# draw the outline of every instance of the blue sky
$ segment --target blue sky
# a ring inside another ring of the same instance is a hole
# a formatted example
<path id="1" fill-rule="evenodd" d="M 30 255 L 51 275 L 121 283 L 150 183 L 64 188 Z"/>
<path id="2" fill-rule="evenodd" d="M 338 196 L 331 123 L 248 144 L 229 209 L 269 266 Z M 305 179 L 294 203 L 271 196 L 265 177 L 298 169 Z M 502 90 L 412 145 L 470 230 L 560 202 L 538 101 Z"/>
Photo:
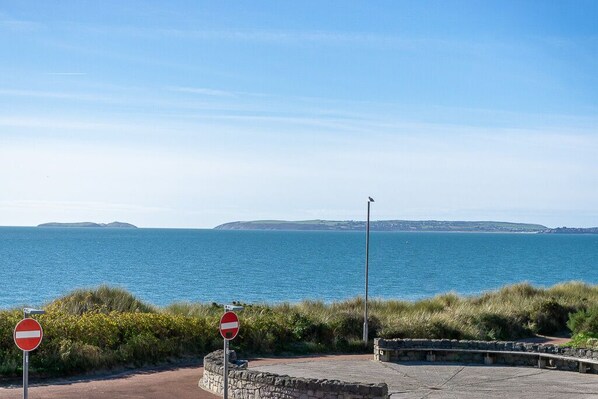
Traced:
<path id="1" fill-rule="evenodd" d="M 598 3 L 592 1 L 560 2 L 492 2 L 308 1 L 68 2 L 25 1 L 0 3 L 0 225 L 32 225 L 49 221 L 128 221 L 144 227 L 211 227 L 227 221 L 261 219 L 363 219 L 367 195 L 374 197 L 373 219 L 499 220 L 542 223 L 551 226 L 598 226 Z"/>

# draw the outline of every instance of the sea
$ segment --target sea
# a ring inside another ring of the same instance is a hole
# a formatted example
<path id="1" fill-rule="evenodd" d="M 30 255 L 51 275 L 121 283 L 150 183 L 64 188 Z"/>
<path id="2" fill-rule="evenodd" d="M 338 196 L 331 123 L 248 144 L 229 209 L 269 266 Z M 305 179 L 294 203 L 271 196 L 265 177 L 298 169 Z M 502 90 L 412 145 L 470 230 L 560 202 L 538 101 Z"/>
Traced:
<path id="1" fill-rule="evenodd" d="M 365 232 L 305 231 L 237 231 L 189 229 L 50 228 L 0 227 L 0 309 L 27 306 L 41 306 L 75 289 L 96 287 L 102 284 L 124 288 L 146 302 L 160 306 L 185 301 L 223 304 L 238 301 L 244 303 L 296 303 L 304 300 L 337 301 L 365 295 Z M 370 238 L 368 282 L 370 298 L 416 300 L 448 292 L 464 295 L 474 295 L 510 284 L 524 282 L 543 287 L 573 280 L 594 284 L 598 283 L 598 235 L 388 232 L 371 232 Z"/>

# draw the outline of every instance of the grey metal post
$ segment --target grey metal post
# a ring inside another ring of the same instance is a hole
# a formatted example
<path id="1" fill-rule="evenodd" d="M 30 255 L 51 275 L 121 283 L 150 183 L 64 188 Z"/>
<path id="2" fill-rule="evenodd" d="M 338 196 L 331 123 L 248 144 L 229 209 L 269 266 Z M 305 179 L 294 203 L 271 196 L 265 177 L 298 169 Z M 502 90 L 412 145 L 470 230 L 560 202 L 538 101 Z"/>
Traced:
<path id="1" fill-rule="evenodd" d="M 228 340 L 224 338 L 224 365 L 223 386 L 223 397 L 224 399 L 228 399 L 228 351 L 229 353 L 228 346 Z"/>
<path id="2" fill-rule="evenodd" d="M 369 263 L 369 244 L 370 222 L 370 204 L 374 200 L 370 197 L 368 197 L 367 208 L 367 213 L 366 236 L 366 251 L 365 274 L 365 305 L 364 312 L 363 335 L 363 340 L 365 345 L 369 344 L 368 343 L 368 299 L 368 285 Z"/>
<path id="3" fill-rule="evenodd" d="M 229 340 L 223 336 L 224 340 L 224 364 L 223 387 L 223 398 L 228 399 L 228 379 L 229 347 Z M 224 312 L 233 311 L 238 311 L 243 310 L 243 306 L 233 304 L 224 305 Z"/>
<path id="4" fill-rule="evenodd" d="M 29 396 L 28 387 L 29 389 L 29 351 L 23 351 L 23 399 L 27 399 Z M 23 309 L 23 318 L 26 319 L 29 315 L 27 312 L 28 309 Z"/>
<path id="5" fill-rule="evenodd" d="M 29 351 L 23 351 L 23 399 L 28 399 L 28 380 L 29 358 Z M 45 311 L 37 309 L 29 308 L 24 308 L 23 310 L 24 318 L 28 318 L 31 314 L 35 314 L 39 315 L 41 314 L 45 314 Z"/>
<path id="6" fill-rule="evenodd" d="M 23 351 L 23 399 L 28 399 L 28 376 L 29 356 L 29 351 Z"/>
<path id="7" fill-rule="evenodd" d="M 23 351 L 23 399 L 28 399 L 28 376 L 29 356 L 29 352 L 27 351 Z M 28 318 L 29 314 L 28 313 L 28 309 L 24 309 L 23 314 L 24 312 L 24 318 Z"/>

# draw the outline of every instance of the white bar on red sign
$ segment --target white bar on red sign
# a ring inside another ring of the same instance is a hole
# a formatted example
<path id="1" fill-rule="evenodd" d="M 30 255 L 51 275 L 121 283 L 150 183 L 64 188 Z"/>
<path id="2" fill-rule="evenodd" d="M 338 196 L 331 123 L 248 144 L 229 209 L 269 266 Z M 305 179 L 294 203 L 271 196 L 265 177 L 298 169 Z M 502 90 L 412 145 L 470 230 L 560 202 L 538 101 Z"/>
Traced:
<path id="1" fill-rule="evenodd" d="M 35 338 L 39 338 L 41 335 L 41 331 L 37 330 L 33 331 L 20 331 L 16 332 L 15 337 L 17 339 Z"/>
<path id="2" fill-rule="evenodd" d="M 239 327 L 239 323 L 237 322 L 229 322 L 227 323 L 222 323 L 221 325 L 221 329 L 223 330 L 237 328 Z"/>

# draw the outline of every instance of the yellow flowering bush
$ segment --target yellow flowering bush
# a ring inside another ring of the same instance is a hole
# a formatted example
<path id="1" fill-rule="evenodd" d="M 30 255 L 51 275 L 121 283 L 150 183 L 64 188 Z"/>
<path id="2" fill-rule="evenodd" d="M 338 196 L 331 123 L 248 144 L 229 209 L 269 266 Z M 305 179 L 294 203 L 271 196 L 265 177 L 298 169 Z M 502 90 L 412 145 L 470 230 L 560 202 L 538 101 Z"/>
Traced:
<path id="1" fill-rule="evenodd" d="M 43 326 L 45 335 L 41 346 L 30 355 L 31 373 L 57 376 L 118 367 L 135 367 L 189 358 L 198 359 L 211 351 L 222 347 L 222 339 L 218 332 L 218 323 L 224 308 L 219 304 L 179 303 L 161 309 L 145 304 L 124 290 L 101 287 L 94 290 L 78 290 L 49 304 L 44 315 L 35 316 Z M 573 314 L 568 326 L 577 332 L 577 326 L 586 326 L 572 346 L 596 346 L 596 337 L 592 322 L 598 308 L 598 286 L 571 282 L 544 289 L 524 284 L 518 284 L 472 297 L 461 297 L 455 294 L 447 294 L 415 302 L 388 300 L 371 300 L 370 305 L 369 324 L 372 339 L 374 335 L 386 338 L 407 337 L 413 338 L 504 339 L 511 340 L 537 333 L 568 328 L 564 322 Z M 245 304 L 245 309 L 239 314 L 241 325 L 239 336 L 231 343 L 232 348 L 248 354 L 371 351 L 361 343 L 364 301 L 361 297 L 331 304 L 315 301 L 279 305 Z M 0 376 L 16 376 L 21 373 L 22 355 L 13 341 L 13 330 L 23 313 L 17 310 L 0 310 Z"/>
<path id="2" fill-rule="evenodd" d="M 217 342 L 217 325 L 208 326 L 205 319 L 160 313 L 85 313 L 79 316 L 58 312 L 35 317 L 44 328 L 44 338 L 41 346 L 30 354 L 31 372 L 52 375 L 61 375 L 122 366 L 138 366 L 157 363 L 184 357 L 192 357 L 199 358 L 215 348 L 212 344 Z M 20 312 L 2 311 L 0 315 L 0 375 L 18 375 L 21 371 L 21 353 L 13 342 L 12 333 L 15 325 L 22 317 Z"/>

